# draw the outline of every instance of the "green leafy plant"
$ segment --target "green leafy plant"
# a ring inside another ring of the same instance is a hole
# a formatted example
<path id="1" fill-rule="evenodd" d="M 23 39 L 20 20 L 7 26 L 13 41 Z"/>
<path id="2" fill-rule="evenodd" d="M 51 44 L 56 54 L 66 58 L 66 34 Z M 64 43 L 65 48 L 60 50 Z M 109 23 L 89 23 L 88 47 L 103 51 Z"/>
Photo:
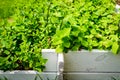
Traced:
<path id="1" fill-rule="evenodd" d="M 67 3 L 64 1 L 60 3 L 63 3 L 56 8 L 60 11 L 56 11 L 57 14 L 58 12 L 61 18 L 62 16 L 62 19 L 60 29 L 57 29 L 52 41 L 54 46 L 56 46 L 56 51 L 59 52 L 66 52 L 69 50 L 74 50 L 87 49 L 89 50 L 96 49 L 111 50 L 114 54 L 118 53 L 120 41 L 120 37 L 119 27 L 118 27 L 120 15 L 114 12 L 115 5 L 114 2 L 112 0 L 108 0 L 104 1 L 100 0 L 99 1 L 95 0 L 89 1 L 91 0 L 70 0 L 73 2 L 67 2 Z M 61 9 L 61 5 L 63 7 L 65 4 L 64 9 Z M 66 13 L 63 15 L 61 14 Z M 56 18 L 59 19 L 59 18 L 60 17 Z M 57 1 L 56 2 L 57 4 Z"/>
<path id="2" fill-rule="evenodd" d="M 6 18 L 11 16 L 14 12 L 14 10 L 13 9 L 15 0 L 0 0 L 0 18 Z"/>
<path id="3" fill-rule="evenodd" d="M 120 15 L 116 13 L 115 14 L 114 7 L 115 9 L 115 4 L 113 0 L 82 0 L 31 0 L 23 2 L 22 1 L 24 0 L 22 0 L 14 6 L 14 13 L 15 14 L 10 17 L 14 20 L 10 22 L 9 23 L 7 19 L 0 20 L 0 69 L 3 70 L 14 70 L 18 69 L 23 70 L 23 69 L 27 70 L 32 69 L 40 71 L 42 71 L 47 60 L 43 58 L 41 53 L 41 49 L 46 48 L 56 48 L 57 53 L 58 52 L 67 52 L 68 50 L 72 50 L 89 49 L 87 50 L 98 49 L 111 50 L 115 54 L 119 51 L 120 39 L 120 31 L 119 33 L 120 28 L 118 26 Z"/>
<path id="4" fill-rule="evenodd" d="M 8 78 L 4 76 L 3 78 L 0 78 L 0 80 L 10 80 Z"/>
<path id="5" fill-rule="evenodd" d="M 10 18 L 12 15 L 14 15 L 16 6 L 22 5 L 21 4 L 26 4 L 26 2 L 28 2 L 28 0 L 0 0 L 0 17 L 1 19 L 4 19 L 4 18 Z M 29 0 L 29 1 L 31 1 Z"/>
<path id="6" fill-rule="evenodd" d="M 18 70 L 16 69 L 23 70 L 33 70 L 33 69 L 38 71 L 42 71 L 43 70 L 45 66 L 44 66 L 47 60 L 42 58 L 41 50 L 42 48 L 46 48 L 49 47 L 49 44 L 44 44 L 43 46 L 43 43 L 50 43 L 49 38 L 50 40 L 48 32 L 46 32 L 47 24 L 49 23 L 44 19 L 47 19 L 46 15 L 48 15 L 49 8 L 48 10 L 48 8 L 49 6 L 44 7 L 47 3 L 46 1 L 43 2 L 41 1 L 32 0 L 26 4 L 22 4 L 17 7 L 16 8 L 15 12 L 17 12 L 12 17 L 14 20 L 14 22 L 10 23 L 8 23 L 6 19 L 2 20 L 1 24 L 0 33 L 0 70 Z M 43 7 L 47 11 L 43 11 Z M 40 6 L 41 4 L 41 8 Z M 31 6 L 32 5 L 34 6 Z"/>

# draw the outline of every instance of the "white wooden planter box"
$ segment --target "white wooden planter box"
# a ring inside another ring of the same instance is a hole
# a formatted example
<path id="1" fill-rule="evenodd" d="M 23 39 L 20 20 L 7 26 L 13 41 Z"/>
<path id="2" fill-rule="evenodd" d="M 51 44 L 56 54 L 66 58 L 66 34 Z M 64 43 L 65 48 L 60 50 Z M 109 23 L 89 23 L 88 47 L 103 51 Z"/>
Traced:
<path id="1" fill-rule="evenodd" d="M 106 51 L 94 50 L 90 52 L 86 50 L 83 50 L 79 51 L 70 51 L 69 53 L 65 54 L 64 55 L 64 64 L 65 62 L 64 69 L 64 80 L 120 80 L 120 54 L 116 55 L 112 54 L 110 51 Z M 114 78 L 116 79 L 113 79 Z"/>
<path id="2" fill-rule="evenodd" d="M 112 54 L 110 51 L 106 51 L 94 50 L 90 52 L 86 50 L 76 51 L 71 51 L 68 53 L 64 54 L 64 58 L 63 59 L 63 54 L 59 53 L 60 54 L 55 53 L 55 50 L 53 49 L 43 49 L 42 52 L 44 58 L 48 59 L 48 61 L 46 65 L 46 69 L 41 73 L 39 73 L 35 71 L 22 71 L 2 72 L 1 70 L 0 75 L 0 77 L 2 77 L 4 76 L 8 78 L 8 80 L 35 80 L 36 75 L 40 74 L 39 75 L 43 78 L 41 79 L 37 76 L 37 80 L 62 80 L 64 76 L 64 80 L 118 80 L 120 79 L 120 54 L 116 55 Z M 64 74 L 63 72 L 64 69 Z"/>
<path id="3" fill-rule="evenodd" d="M 55 52 L 55 49 L 43 49 L 42 52 L 43 57 L 47 59 L 48 59 L 46 66 L 46 69 L 43 71 L 48 73 L 52 74 L 51 73 L 55 75 L 51 76 L 50 74 L 51 80 L 56 80 L 55 79 L 57 75 L 57 80 L 63 80 L 63 75 L 64 65 L 64 61 L 63 54 L 59 53 L 59 54 Z M 54 76 L 54 79 L 53 78 Z"/>
<path id="4" fill-rule="evenodd" d="M 37 72 L 38 71 L 28 70 L 30 71 L 26 70 L 28 71 L 23 70 L 23 71 L 18 70 L 12 71 L 8 71 L 6 72 L 0 71 L 0 78 L 4 78 L 5 77 L 9 80 L 35 80 L 36 77 L 36 80 L 59 80 L 63 80 L 62 71 L 63 73 L 63 65 L 64 67 L 63 62 L 63 56 L 64 55 L 55 53 L 55 50 L 53 49 L 43 49 L 42 52 L 43 57 L 47 59 L 48 59 L 48 61 L 46 65 L 46 69 L 41 73 Z M 39 78 L 39 76 L 42 78 L 42 79 Z"/>

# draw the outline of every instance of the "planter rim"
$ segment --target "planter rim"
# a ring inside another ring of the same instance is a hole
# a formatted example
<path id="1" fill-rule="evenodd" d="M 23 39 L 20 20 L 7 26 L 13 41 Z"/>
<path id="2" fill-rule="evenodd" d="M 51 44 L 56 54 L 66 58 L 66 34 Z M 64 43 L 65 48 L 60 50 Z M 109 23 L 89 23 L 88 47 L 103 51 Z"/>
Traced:
<path id="1" fill-rule="evenodd" d="M 104 50 L 96 49 L 92 49 L 91 51 L 83 49 L 82 49 L 78 51 L 74 51 L 70 50 L 67 52 L 112 52 L 109 50 Z M 55 52 L 56 53 L 55 49 L 42 49 L 42 52 Z"/>
<path id="2" fill-rule="evenodd" d="M 45 52 L 55 52 L 55 49 L 42 49 L 43 54 Z"/>
<path id="3" fill-rule="evenodd" d="M 82 49 L 78 51 L 71 51 L 71 50 L 68 52 L 112 52 L 109 50 L 105 50 L 93 49 L 91 51 L 83 49 Z"/>
<path id="4" fill-rule="evenodd" d="M 33 70 L 19 70 L 7 71 L 4 72 L 3 70 L 0 70 L 0 74 L 56 74 L 57 72 L 52 73 L 50 72 L 40 72 Z"/>
<path id="5" fill-rule="evenodd" d="M 34 70 L 18 70 L 6 71 L 0 70 L 0 74 L 7 74 L 5 73 L 10 74 L 18 74 L 16 73 L 20 74 L 18 73 L 25 74 L 35 74 L 40 73 Z"/>

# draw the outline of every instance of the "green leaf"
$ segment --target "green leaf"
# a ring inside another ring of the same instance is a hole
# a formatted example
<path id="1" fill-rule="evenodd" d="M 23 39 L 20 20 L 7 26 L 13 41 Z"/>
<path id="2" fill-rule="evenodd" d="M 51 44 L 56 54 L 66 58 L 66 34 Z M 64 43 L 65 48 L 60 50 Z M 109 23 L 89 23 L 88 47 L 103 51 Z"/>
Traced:
<path id="1" fill-rule="evenodd" d="M 70 42 L 68 41 L 64 41 L 63 46 L 66 46 L 64 47 L 69 48 L 70 46 Z"/>
<path id="2" fill-rule="evenodd" d="M 54 37 L 53 40 L 53 45 L 63 44 L 61 43 L 63 43 L 62 39 L 61 39 L 58 37 Z"/>
<path id="3" fill-rule="evenodd" d="M 92 45 L 95 47 L 99 45 L 98 44 L 97 41 L 92 41 Z"/>
<path id="4" fill-rule="evenodd" d="M 59 12 L 55 12 L 53 15 L 57 17 L 62 17 L 61 13 Z"/>
<path id="5" fill-rule="evenodd" d="M 56 36 L 62 38 L 70 35 L 71 28 L 65 28 L 62 30 L 58 30 L 55 35 Z"/>
<path id="6" fill-rule="evenodd" d="M 103 42 L 103 44 L 106 48 L 110 47 L 113 43 L 111 40 L 107 40 Z"/>
<path id="7" fill-rule="evenodd" d="M 68 37 L 70 34 L 71 28 L 66 28 L 62 30 L 58 30 L 55 35 L 54 34 L 52 41 L 54 46 L 55 45 L 62 44 L 63 42 L 63 40 L 61 40 L 65 37 Z"/>
<path id="8" fill-rule="evenodd" d="M 116 42 L 114 42 L 112 46 L 112 50 L 113 54 L 117 54 L 119 47 L 118 43 Z"/>
<path id="9" fill-rule="evenodd" d="M 114 41 L 118 41 L 119 39 L 117 33 L 116 35 L 114 34 L 115 35 L 110 35 L 111 40 Z"/>
<path id="10" fill-rule="evenodd" d="M 88 42 L 84 40 L 80 43 L 84 46 L 87 47 L 88 47 Z"/>
<path id="11" fill-rule="evenodd" d="M 94 29 L 90 30 L 91 32 L 91 34 L 97 34 L 96 30 Z"/>
<path id="12" fill-rule="evenodd" d="M 109 29 L 112 30 L 118 30 L 118 26 L 111 25 L 110 27 L 109 25 Z"/>
<path id="13" fill-rule="evenodd" d="M 58 45 L 56 49 L 56 52 L 59 53 L 63 52 L 64 51 L 64 47 L 62 45 Z"/>
<path id="14" fill-rule="evenodd" d="M 73 51 L 79 50 L 79 49 L 81 45 L 76 43 L 72 48 Z"/>
<path id="15" fill-rule="evenodd" d="M 62 45 L 67 48 L 71 47 L 70 46 L 70 44 L 69 37 L 65 37 L 61 40 L 63 41 Z"/>
<path id="16" fill-rule="evenodd" d="M 78 26 L 76 26 L 72 27 L 72 29 L 71 34 L 76 37 L 78 37 L 78 35 L 80 32 L 80 30 Z"/>
<path id="17" fill-rule="evenodd" d="M 7 50 L 3 51 L 5 52 L 5 54 L 9 55 L 10 53 L 11 52 Z"/>
<path id="18" fill-rule="evenodd" d="M 61 36 L 64 37 L 71 35 L 70 34 L 71 28 L 64 28 L 61 32 Z"/>

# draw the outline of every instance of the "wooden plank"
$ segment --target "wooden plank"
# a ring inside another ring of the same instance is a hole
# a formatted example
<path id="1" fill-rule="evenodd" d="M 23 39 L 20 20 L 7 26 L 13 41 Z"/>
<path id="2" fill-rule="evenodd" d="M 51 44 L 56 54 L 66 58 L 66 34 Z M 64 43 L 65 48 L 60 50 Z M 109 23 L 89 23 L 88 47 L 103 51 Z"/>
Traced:
<path id="1" fill-rule="evenodd" d="M 45 66 L 47 67 L 45 69 L 44 72 L 57 72 L 58 71 L 57 68 L 58 54 L 56 54 L 54 49 L 44 49 L 43 48 L 42 53 L 43 58 L 48 59 L 48 60 Z"/>
<path id="2" fill-rule="evenodd" d="M 58 72 L 58 80 L 63 80 L 63 76 L 64 66 L 64 57 L 62 53 L 59 53 L 58 56 L 58 66 L 57 64 Z"/>
<path id="3" fill-rule="evenodd" d="M 8 72 L 0 72 L 0 79 L 5 77 L 9 80 L 48 80 L 48 79 L 51 80 L 55 80 L 57 77 L 57 73 L 46 73 L 42 72 L 44 73 L 39 73 L 35 71 L 12 71 Z M 36 78 L 37 79 L 35 79 L 35 78 Z M 4 79 L 3 78 L 3 80 L 4 80 Z"/>
<path id="4" fill-rule="evenodd" d="M 74 52 L 72 51 L 66 54 L 64 54 L 64 63 L 65 61 L 64 69 L 66 72 L 73 71 L 79 71 L 92 72 L 96 72 L 94 71 L 99 72 L 120 72 L 120 54 L 116 55 L 115 55 L 108 51 L 104 51 L 94 50 L 90 52 L 85 50 L 81 50 L 83 51 L 76 51 Z"/>
<path id="5" fill-rule="evenodd" d="M 64 80 L 120 80 L 120 73 L 65 73 L 64 76 Z"/>

